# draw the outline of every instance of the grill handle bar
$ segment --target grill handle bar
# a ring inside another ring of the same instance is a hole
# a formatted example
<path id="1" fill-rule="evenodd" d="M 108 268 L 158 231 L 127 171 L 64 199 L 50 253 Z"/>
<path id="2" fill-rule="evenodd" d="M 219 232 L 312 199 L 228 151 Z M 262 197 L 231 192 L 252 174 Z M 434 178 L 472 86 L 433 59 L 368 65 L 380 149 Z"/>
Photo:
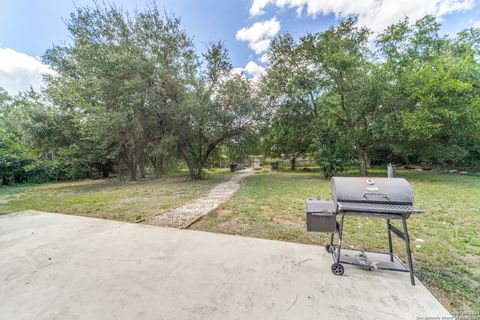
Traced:
<path id="1" fill-rule="evenodd" d="M 333 216 L 335 213 L 331 211 L 319 211 L 317 212 L 311 212 L 311 215 L 314 216 Z"/>
<path id="2" fill-rule="evenodd" d="M 365 198 L 369 195 L 380 196 L 387 199 L 388 198 L 388 194 L 386 193 L 369 192 L 368 192 L 364 192 L 363 195 L 364 199 Z"/>

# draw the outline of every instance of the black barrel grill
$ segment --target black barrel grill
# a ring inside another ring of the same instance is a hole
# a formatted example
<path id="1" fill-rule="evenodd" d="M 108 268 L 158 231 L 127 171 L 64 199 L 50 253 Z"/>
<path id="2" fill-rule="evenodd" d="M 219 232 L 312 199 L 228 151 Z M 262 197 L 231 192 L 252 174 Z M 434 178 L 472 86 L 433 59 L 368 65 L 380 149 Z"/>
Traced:
<path id="1" fill-rule="evenodd" d="M 318 200 L 307 200 L 307 231 L 327 232 L 331 234 L 330 242 L 326 247 L 327 251 L 333 254 L 334 262 L 331 268 L 335 275 L 343 275 L 344 271 L 343 263 L 363 266 L 369 269 L 375 268 L 389 270 L 410 272 L 411 284 L 415 284 L 414 272 L 407 226 L 407 219 L 413 214 L 417 214 L 423 212 L 413 207 L 413 194 L 410 184 L 402 178 L 333 177 L 331 181 L 331 193 L 332 201 Z M 364 251 L 358 250 L 358 255 L 341 254 L 341 249 L 345 219 L 346 215 L 381 218 L 386 218 L 389 252 L 382 255 L 388 255 L 388 259 L 376 262 L 370 260 Z M 408 267 L 393 253 L 392 245 L 392 232 L 405 242 Z M 398 229 L 391 222 L 392 218 L 402 220 L 402 230 Z M 335 233 L 338 233 L 338 245 L 333 243 Z M 337 222 L 336 216 L 340 216 L 340 222 Z"/>

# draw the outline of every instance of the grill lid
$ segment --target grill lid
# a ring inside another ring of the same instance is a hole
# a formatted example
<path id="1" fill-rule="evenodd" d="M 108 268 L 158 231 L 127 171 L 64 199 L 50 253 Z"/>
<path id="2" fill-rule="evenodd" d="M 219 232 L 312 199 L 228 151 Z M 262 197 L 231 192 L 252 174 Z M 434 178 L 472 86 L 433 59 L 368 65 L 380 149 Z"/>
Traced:
<path id="1" fill-rule="evenodd" d="M 384 178 L 362 177 L 333 177 L 331 181 L 331 196 L 335 203 L 345 202 L 366 203 L 389 204 L 394 204 L 413 205 L 413 194 L 409 183 L 404 178 Z"/>
<path id="2" fill-rule="evenodd" d="M 311 199 L 306 201 L 306 212 L 309 213 L 322 213 L 326 215 L 331 215 L 335 214 L 336 210 L 335 206 L 333 202 L 334 201 L 320 200 L 311 200 Z"/>

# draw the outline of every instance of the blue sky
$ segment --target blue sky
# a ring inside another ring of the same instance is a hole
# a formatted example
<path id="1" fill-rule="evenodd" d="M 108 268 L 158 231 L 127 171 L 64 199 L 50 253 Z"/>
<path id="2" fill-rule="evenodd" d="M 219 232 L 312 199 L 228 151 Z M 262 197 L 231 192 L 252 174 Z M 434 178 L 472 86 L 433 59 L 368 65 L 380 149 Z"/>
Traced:
<path id="1" fill-rule="evenodd" d="M 223 40 L 229 49 L 234 66 L 245 71 L 252 76 L 260 72 L 267 62 L 262 57 L 272 36 L 285 31 L 291 32 L 298 36 L 308 32 L 317 32 L 337 23 L 339 19 L 349 16 L 357 16 L 360 23 L 378 31 L 382 30 L 385 26 L 407 15 L 415 19 L 427 13 L 437 15 L 444 23 L 443 32 L 454 33 L 462 29 L 475 25 L 480 26 L 480 6 L 476 0 L 288 0 L 156 0 L 157 6 L 180 17 L 185 29 L 193 37 L 198 50 L 204 50 L 210 41 Z M 26 89 L 31 85 L 37 89 L 41 83 L 40 73 L 49 72 L 48 66 L 43 65 L 38 59 L 50 46 L 70 40 L 63 20 L 78 6 L 91 5 L 93 0 L 60 1 L 46 0 L 0 0 L 0 85 L 12 93 Z M 111 0 L 127 10 L 142 9 L 146 4 L 145 0 Z"/>

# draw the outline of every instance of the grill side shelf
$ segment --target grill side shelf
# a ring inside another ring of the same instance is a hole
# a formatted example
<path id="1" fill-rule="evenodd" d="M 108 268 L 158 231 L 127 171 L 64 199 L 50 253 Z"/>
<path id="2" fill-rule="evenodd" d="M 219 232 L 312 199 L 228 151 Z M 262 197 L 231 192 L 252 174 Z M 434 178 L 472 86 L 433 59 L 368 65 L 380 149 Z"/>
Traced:
<path id="1" fill-rule="evenodd" d="M 402 214 L 407 213 L 412 214 L 421 213 L 422 211 L 414 207 L 410 204 L 389 204 L 383 203 L 361 202 L 342 202 L 338 201 L 338 207 L 339 211 L 352 212 L 361 212 L 384 213 Z"/>

